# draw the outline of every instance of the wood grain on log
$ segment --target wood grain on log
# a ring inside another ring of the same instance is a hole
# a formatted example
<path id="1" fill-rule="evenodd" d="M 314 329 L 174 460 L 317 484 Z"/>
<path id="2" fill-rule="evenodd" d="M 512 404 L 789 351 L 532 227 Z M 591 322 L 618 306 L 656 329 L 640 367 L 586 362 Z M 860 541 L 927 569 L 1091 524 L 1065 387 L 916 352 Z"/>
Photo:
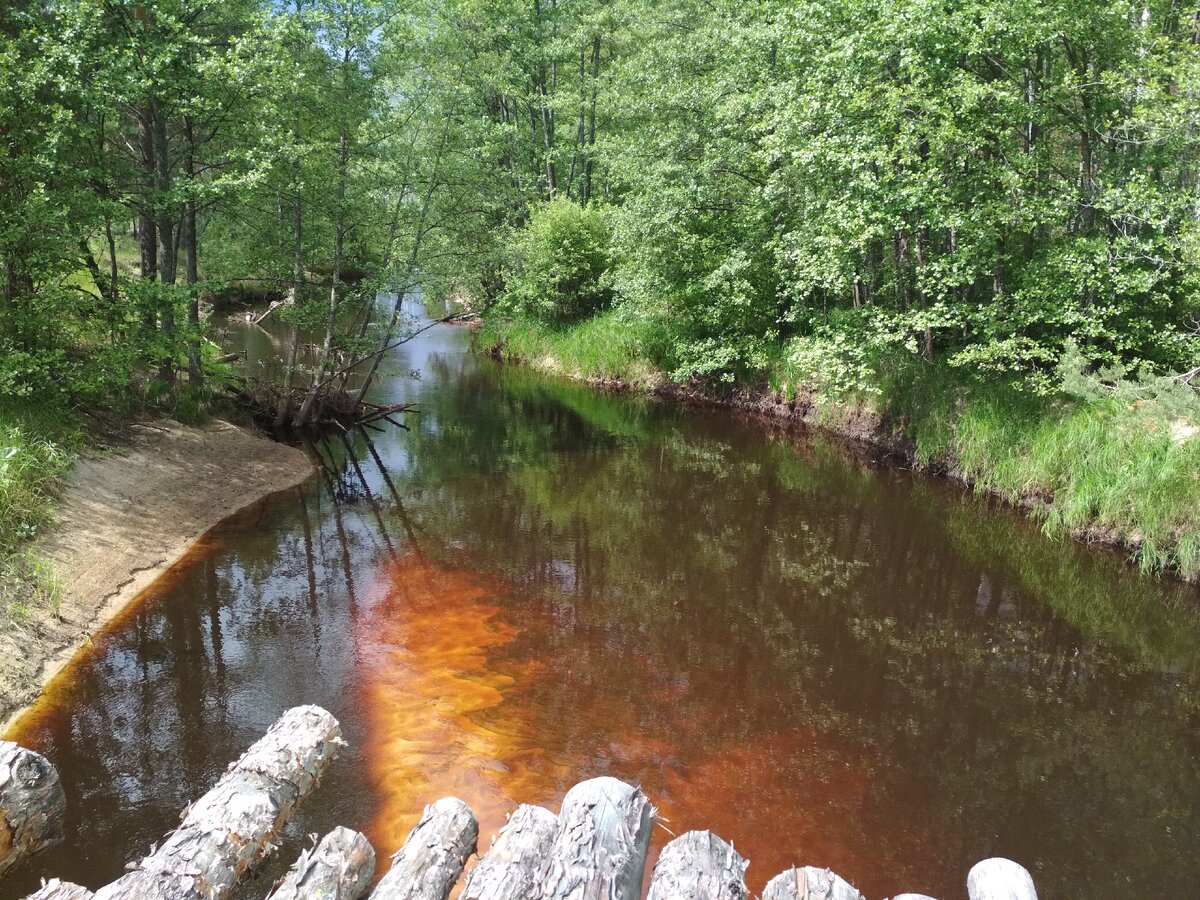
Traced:
<path id="1" fill-rule="evenodd" d="M 813 867 L 797 867 L 781 873 L 771 880 L 764 891 L 761 900 L 864 900 L 863 896 L 850 884 L 830 870 Z"/>
<path id="2" fill-rule="evenodd" d="M 297 861 L 269 895 L 268 900 L 358 900 L 365 895 L 375 871 L 376 855 L 368 840 L 361 833 L 339 826 L 326 835 L 314 849 L 303 851 Z"/>
<path id="3" fill-rule="evenodd" d="M 568 792 L 564 799 L 549 863 L 542 876 L 539 897 L 551 900 L 634 900 L 639 898 L 654 813 L 651 804 L 642 791 L 611 777 L 602 777 L 579 783 Z"/>
<path id="4" fill-rule="evenodd" d="M 12 867 L 29 856 L 61 842 L 66 811 L 66 799 L 57 771 L 43 756 L 11 742 L 0 741 L 0 878 Z"/>
<path id="5" fill-rule="evenodd" d="M 541 873 L 547 863 L 557 830 L 558 818 L 548 810 L 538 806 L 521 805 L 511 816 L 494 841 L 487 853 L 469 874 L 460 900 L 512 900 L 536 896 Z"/>
<path id="6" fill-rule="evenodd" d="M 908 893 L 897 895 L 891 900 L 934 900 L 934 898 L 922 894 Z"/>
<path id="7" fill-rule="evenodd" d="M 1036 900 L 1037 896 L 1031 875 L 1025 868 L 1010 860 L 1003 858 L 989 858 L 978 863 L 969 871 L 967 883 L 969 900 Z"/>
<path id="8" fill-rule="evenodd" d="M 409 835 L 404 845 L 392 858 L 392 866 L 371 895 L 371 900 L 445 900 L 462 873 L 466 861 L 477 849 L 478 825 L 474 815 L 464 802 L 456 798 L 443 798 L 426 807 L 421 819 Z"/>
<path id="9" fill-rule="evenodd" d="M 674 839 L 665 846 L 655 866 L 647 900 L 744 900 L 748 897 L 745 876 L 748 865 L 730 844 L 708 831 L 692 831 Z"/>
<path id="10" fill-rule="evenodd" d="M 93 896 L 92 892 L 81 886 L 54 878 L 44 883 L 40 889 L 26 898 L 26 900 L 92 900 Z"/>
<path id="11" fill-rule="evenodd" d="M 130 873 L 96 892 L 96 900 L 221 900 L 227 896 L 241 875 L 270 852 L 272 839 L 290 817 L 297 803 L 316 787 L 319 777 L 334 757 L 341 742 L 339 725 L 331 714 L 313 705 L 290 709 L 230 768 L 217 785 L 186 811 L 181 826 Z"/>

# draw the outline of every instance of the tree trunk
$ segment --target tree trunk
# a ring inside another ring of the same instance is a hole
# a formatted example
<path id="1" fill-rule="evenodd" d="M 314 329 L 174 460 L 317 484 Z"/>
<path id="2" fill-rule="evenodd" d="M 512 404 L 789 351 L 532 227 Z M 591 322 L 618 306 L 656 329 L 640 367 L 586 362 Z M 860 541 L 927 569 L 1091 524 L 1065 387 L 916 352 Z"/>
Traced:
<path id="1" fill-rule="evenodd" d="M 272 850 L 272 843 L 300 800 L 310 794 L 342 743 L 339 725 L 332 715 L 316 706 L 300 706 L 287 711 L 223 776 L 216 786 L 188 809 L 181 825 L 130 873 L 96 892 L 96 900 L 222 900 L 230 894 L 238 879 Z"/>
<path id="2" fill-rule="evenodd" d="M 199 298 L 194 287 L 198 282 L 198 245 L 196 201 L 193 195 L 185 203 L 183 222 L 185 257 L 185 279 L 189 289 L 187 320 L 189 329 L 187 345 L 189 383 L 196 387 L 202 384 L 203 378 L 201 363 L 199 333 Z M 191 117 L 184 117 L 184 132 L 187 150 L 185 163 L 194 189 L 198 174 L 195 156 L 195 139 Z"/>
<path id="3" fill-rule="evenodd" d="M 745 900 L 750 896 L 744 880 L 748 864 L 729 844 L 708 831 L 692 831 L 674 839 L 665 846 L 654 869 L 647 900 Z"/>
<path id="4" fill-rule="evenodd" d="M 851 885 L 830 870 L 813 867 L 797 867 L 781 873 L 770 881 L 761 896 L 761 900 L 864 900 L 863 896 Z"/>
<path id="5" fill-rule="evenodd" d="M 544 900 L 581 900 L 604 897 L 608 900 L 638 900 L 655 811 L 642 791 L 611 777 L 600 777 L 578 784 L 569 791 L 563 801 L 557 833 L 539 895 Z"/>
<path id="6" fill-rule="evenodd" d="M 174 221 L 168 199 L 171 188 L 170 154 L 165 115 L 159 104 L 155 103 L 150 106 L 152 115 L 155 183 L 157 196 L 156 211 L 156 226 L 159 245 L 159 273 L 162 284 L 173 288 L 177 279 L 177 247 L 175 239 Z M 175 330 L 173 296 L 169 295 L 162 309 L 162 328 L 167 340 L 169 354 L 160 361 L 160 379 L 173 383 L 175 375 L 174 341 Z"/>
<path id="7" fill-rule="evenodd" d="M 557 830 L 558 819 L 553 813 L 541 807 L 523 804 L 513 813 L 487 853 L 469 874 L 460 900 L 509 900 L 536 896 L 539 877 L 552 848 Z"/>
<path id="8" fill-rule="evenodd" d="M 47 882 L 36 892 L 27 896 L 24 900 L 92 900 L 94 895 L 87 888 L 68 882 L 62 882 L 56 878 Z"/>
<path id="9" fill-rule="evenodd" d="M 337 222 L 335 226 L 334 254 L 326 330 L 315 379 L 296 417 L 294 425 L 301 427 L 306 423 L 319 392 L 319 387 L 324 378 L 333 347 L 339 304 L 338 290 L 344 250 L 345 228 L 345 216 L 344 205 L 346 190 L 346 173 L 348 157 L 348 136 L 344 126 L 339 133 L 337 204 Z"/>
<path id="10" fill-rule="evenodd" d="M 0 877 L 25 858 L 62 841 L 66 806 L 66 798 L 57 772 L 43 756 L 10 742 L 0 741 Z"/>
<path id="11" fill-rule="evenodd" d="M 586 205 L 590 199 L 592 191 L 593 153 L 596 136 L 596 114 L 601 47 L 601 38 L 599 34 L 593 36 L 591 59 L 591 90 L 588 120 L 588 127 L 587 148 L 583 171 L 583 185 L 581 195 L 582 204 Z"/>
<path id="12" fill-rule="evenodd" d="M 376 855 L 368 840 L 360 833 L 338 826 L 325 836 L 313 850 L 304 850 L 297 861 L 269 895 L 267 900 L 357 900 L 364 896 L 374 874 L 376 862 Z"/>
<path id="13" fill-rule="evenodd" d="M 155 161 L 153 128 L 151 122 L 153 115 L 149 105 L 138 110 L 137 119 L 141 172 L 140 182 L 141 194 L 137 226 L 140 254 L 140 276 L 144 279 L 153 279 L 157 277 L 158 270 L 157 239 L 155 221 L 154 181 Z"/>
<path id="14" fill-rule="evenodd" d="M 462 872 L 466 861 L 476 850 L 478 835 L 478 824 L 470 809 L 458 798 L 444 798 L 426 807 L 421 819 L 409 835 L 404 845 L 393 857 L 392 866 L 371 895 L 371 900 L 446 900 Z"/>
<path id="15" fill-rule="evenodd" d="M 977 863 L 969 872 L 967 882 L 969 900 L 1038 900 L 1031 874 L 1024 868 L 1011 860 L 1002 858 L 990 858 Z"/>

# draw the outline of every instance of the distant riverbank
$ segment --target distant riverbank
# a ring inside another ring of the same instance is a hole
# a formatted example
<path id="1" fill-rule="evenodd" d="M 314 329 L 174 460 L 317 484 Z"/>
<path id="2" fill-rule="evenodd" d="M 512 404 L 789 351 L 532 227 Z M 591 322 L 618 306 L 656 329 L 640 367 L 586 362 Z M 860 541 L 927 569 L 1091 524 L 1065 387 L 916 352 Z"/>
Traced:
<path id="1" fill-rule="evenodd" d="M 227 516 L 274 492 L 297 485 L 312 473 L 312 464 L 303 451 L 272 442 L 252 432 L 217 419 L 200 426 L 185 426 L 170 420 L 132 427 L 127 444 L 103 456 L 82 456 L 75 462 L 54 512 L 54 525 L 34 546 L 35 555 L 49 565 L 54 599 L 42 604 L 31 604 L 0 622 L 0 722 L 9 723 L 102 624 L 134 600 L 156 577 L 177 561 L 200 536 Z"/>
<path id="2" fill-rule="evenodd" d="M 937 367 L 885 385 L 869 396 L 810 390 L 782 365 L 770 370 L 761 385 L 675 383 L 658 369 L 639 331 L 613 313 L 605 313 L 560 330 L 526 319 L 488 316 L 480 329 L 479 347 L 490 355 L 608 389 L 637 391 L 677 401 L 721 406 L 792 423 L 818 427 L 872 446 L 902 465 L 953 478 L 978 491 L 1028 511 L 1049 534 L 1065 534 L 1083 542 L 1119 549 L 1148 572 L 1169 572 L 1191 582 L 1200 581 L 1200 399 L 1184 381 L 1163 378 L 1109 382 L 1077 372 L 1069 391 L 1046 398 L 971 379 L 969 375 Z"/>

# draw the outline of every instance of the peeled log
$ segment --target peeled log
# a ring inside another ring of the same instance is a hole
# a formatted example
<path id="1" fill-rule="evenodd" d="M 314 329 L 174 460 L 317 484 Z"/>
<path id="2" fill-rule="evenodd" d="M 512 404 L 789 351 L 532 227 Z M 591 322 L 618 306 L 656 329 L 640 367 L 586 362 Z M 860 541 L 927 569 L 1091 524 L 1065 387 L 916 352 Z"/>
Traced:
<path id="1" fill-rule="evenodd" d="M 56 878 L 43 884 L 39 890 L 25 898 L 25 900 L 92 900 L 93 896 L 92 892 L 81 886 L 67 882 L 62 882 Z"/>
<path id="2" fill-rule="evenodd" d="M 302 852 L 297 861 L 269 895 L 268 900 L 358 900 L 365 895 L 374 874 L 376 859 L 375 853 L 369 842 L 361 833 L 338 826 L 323 838 L 313 850 Z"/>
<path id="3" fill-rule="evenodd" d="M 0 877 L 25 858 L 62 841 L 64 820 L 66 813 L 66 798 L 56 770 L 43 756 L 11 742 L 0 741 Z"/>
<path id="4" fill-rule="evenodd" d="M 393 857 L 392 866 L 371 895 L 371 900 L 445 900 L 462 873 L 466 860 L 477 850 L 478 824 L 473 814 L 464 802 L 456 798 L 443 798 L 426 807 L 422 818 L 409 835 L 404 845 Z"/>
<path id="5" fill-rule="evenodd" d="M 130 873 L 96 892 L 96 900 L 224 900 L 242 874 L 271 851 L 271 840 L 289 819 L 297 803 L 316 787 L 319 777 L 333 759 L 340 744 L 340 727 L 332 715 L 317 706 L 299 706 L 288 711 L 226 772 L 217 785 L 186 811 L 182 824 Z"/>
<path id="6" fill-rule="evenodd" d="M 923 894 L 906 893 L 897 895 L 891 900 L 933 900 L 935 899 Z"/>
<path id="7" fill-rule="evenodd" d="M 1010 860 L 1003 858 L 990 858 L 977 863 L 969 872 L 967 883 L 969 900 L 1038 900 L 1031 875 L 1025 868 Z"/>
<path id="8" fill-rule="evenodd" d="M 863 896 L 854 887 L 830 870 L 813 867 L 798 867 L 786 871 L 778 875 L 769 882 L 760 900 L 864 900 Z"/>
<path id="9" fill-rule="evenodd" d="M 576 785 L 565 796 L 559 818 L 559 824 L 549 863 L 544 872 L 539 896 L 545 900 L 639 900 L 654 811 L 642 791 L 612 777 L 599 777 Z"/>
<path id="10" fill-rule="evenodd" d="M 557 830 L 558 818 L 546 808 L 522 804 L 511 816 L 487 853 L 469 874 L 460 900 L 512 900 L 536 896 L 540 875 L 549 857 Z"/>
<path id="11" fill-rule="evenodd" d="M 745 900 L 749 895 L 744 879 L 748 864 L 727 842 L 707 831 L 692 831 L 674 839 L 665 846 L 655 867 L 647 900 Z"/>

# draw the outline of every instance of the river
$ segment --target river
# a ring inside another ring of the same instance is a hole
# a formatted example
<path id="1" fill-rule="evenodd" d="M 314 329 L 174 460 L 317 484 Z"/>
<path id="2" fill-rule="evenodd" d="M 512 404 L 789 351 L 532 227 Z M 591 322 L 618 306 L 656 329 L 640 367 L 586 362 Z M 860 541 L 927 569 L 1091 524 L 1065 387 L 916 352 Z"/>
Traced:
<path id="1" fill-rule="evenodd" d="M 938 480 L 878 465 L 838 442 L 553 380 L 472 355 L 468 329 L 441 324 L 393 353 L 376 398 L 418 403 L 410 428 L 323 443 L 321 473 L 296 490 L 269 498 L 218 527 L 79 655 L 7 736 L 43 752 L 60 770 L 71 805 L 67 840 L 0 885 L 0 896 L 17 897 L 50 874 L 98 888 L 142 855 L 287 706 L 320 703 L 340 718 L 349 746 L 287 830 L 284 849 L 238 896 L 262 897 L 308 836 L 341 824 L 365 830 L 383 856 L 397 847 L 427 802 L 450 793 L 464 798 L 481 818 L 481 848 L 518 801 L 556 805 L 572 783 L 602 773 L 640 782 L 665 818 L 654 847 L 690 828 L 712 828 L 749 859 L 752 889 L 792 863 L 830 866 L 873 899 L 908 890 L 957 899 L 973 862 L 998 854 L 1030 868 L 1044 900 L 1194 897 L 1200 880 L 1200 608 L 1196 590 L 1143 577 L 1115 557 L 1044 537 L 1025 519 Z M 256 359 L 272 357 L 279 335 L 241 326 L 230 336 Z"/>

